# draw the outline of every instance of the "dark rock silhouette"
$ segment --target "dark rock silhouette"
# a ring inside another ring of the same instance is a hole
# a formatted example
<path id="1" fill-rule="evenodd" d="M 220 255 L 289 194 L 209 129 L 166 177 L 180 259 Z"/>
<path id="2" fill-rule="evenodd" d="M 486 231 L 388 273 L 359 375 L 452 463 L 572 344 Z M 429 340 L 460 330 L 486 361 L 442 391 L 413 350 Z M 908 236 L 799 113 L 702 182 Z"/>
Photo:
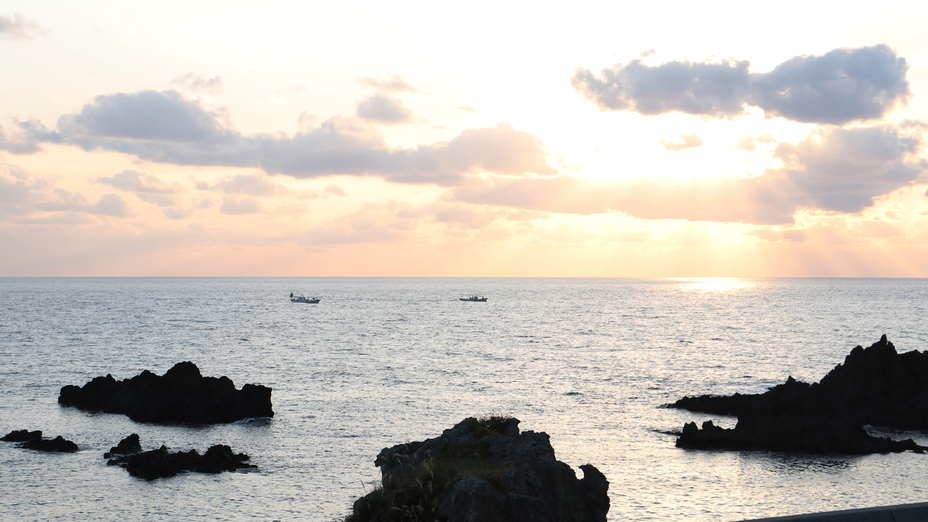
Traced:
<path id="1" fill-rule="evenodd" d="M 250 457 L 245 454 L 235 454 L 228 445 L 214 445 L 208 449 L 204 455 L 200 455 L 195 449 L 187 452 L 171 452 L 164 446 L 156 450 L 120 456 L 115 456 L 106 463 L 110 465 L 118 465 L 125 468 L 133 476 L 149 480 L 171 477 L 183 472 L 192 472 L 216 474 L 226 471 L 232 471 L 240 469 L 252 469 L 257 467 L 246 462 Z M 115 453 L 112 451 L 107 455 Z"/>
<path id="2" fill-rule="evenodd" d="M 61 389 L 58 401 L 61 405 L 77 407 L 82 410 L 125 414 L 135 421 L 161 424 L 188 423 L 203 424 L 228 423 L 247 418 L 270 417 L 274 415 L 271 405 L 271 388 L 259 385 L 246 384 L 238 391 L 229 377 L 203 377 L 193 362 L 183 362 L 175 365 L 162 376 L 158 376 L 146 370 L 136 377 L 118 381 L 110 375 L 95 378 L 81 387 L 69 385 Z"/>
<path id="3" fill-rule="evenodd" d="M 38 430 L 29 432 L 31 431 L 24 429 L 22 430 L 16 430 L 12 431 L 0 439 L 0 440 L 10 442 L 23 442 L 37 439 L 42 440 L 42 431 Z"/>
<path id="4" fill-rule="evenodd" d="M 74 442 L 67 440 L 58 435 L 55 439 L 32 439 L 18 444 L 18 447 L 46 452 L 76 452 L 79 448 Z"/>
<path id="5" fill-rule="evenodd" d="M 31 431 L 24 429 L 12 431 L 0 439 L 0 440 L 10 442 L 18 442 L 17 447 L 47 452 L 76 452 L 79 448 L 74 442 L 67 440 L 60 436 L 53 439 L 43 439 L 41 430 Z"/>
<path id="6" fill-rule="evenodd" d="M 579 480 L 569 465 L 557 461 L 547 433 L 529 431 L 519 432 L 517 419 L 496 417 L 482 420 L 470 418 L 443 432 L 442 437 L 386 448 L 376 457 L 375 464 L 381 468 L 383 486 L 356 501 L 346 522 L 399 520 L 403 513 L 415 513 L 424 520 L 438 519 L 452 522 L 479 521 L 489 522 L 518 520 L 523 521 L 605 522 L 609 506 L 607 478 L 592 465 L 579 466 L 585 476 Z"/>
<path id="7" fill-rule="evenodd" d="M 131 434 L 118 443 L 118 445 L 110 448 L 109 452 L 104 454 L 104 458 L 109 458 L 114 457 L 117 455 L 127 455 L 139 453 L 142 451 L 140 443 L 140 438 L 138 434 Z"/>
<path id="8" fill-rule="evenodd" d="M 694 411 L 739 417 L 735 429 L 725 429 L 715 426 L 711 421 L 704 423 L 701 430 L 695 423 L 687 423 L 676 443 L 679 448 L 757 450 L 821 453 L 864 454 L 925 450 L 912 440 L 898 441 L 868 435 L 863 425 L 885 426 L 890 428 L 928 430 L 928 354 L 915 351 L 899 355 L 885 336 L 868 348 L 855 347 L 848 356 L 817 384 L 800 383 L 792 378 L 762 394 L 685 397 L 668 406 Z"/>

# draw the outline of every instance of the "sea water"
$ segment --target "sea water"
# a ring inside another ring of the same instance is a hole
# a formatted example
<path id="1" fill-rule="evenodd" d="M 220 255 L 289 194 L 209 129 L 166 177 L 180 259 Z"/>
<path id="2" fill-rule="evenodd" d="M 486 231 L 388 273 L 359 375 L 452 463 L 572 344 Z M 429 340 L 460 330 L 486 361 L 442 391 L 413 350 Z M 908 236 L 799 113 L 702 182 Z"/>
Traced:
<path id="1" fill-rule="evenodd" d="M 928 349 L 928 280 L 832 279 L 707 279 L 235 278 L 0 278 L 0 433 L 27 428 L 73 440 L 82 450 L 75 454 L 44 454 L 0 442 L 0 520 L 341 520 L 355 499 L 373 488 L 380 474 L 372 462 L 381 448 L 435 436 L 468 416 L 507 414 L 521 419 L 520 429 L 548 432 L 559 459 L 573 467 L 593 463 L 609 479 L 610 520 L 734 520 L 928 500 L 928 456 L 912 453 L 847 457 L 677 449 L 673 433 L 691 420 L 733 427 L 736 419 L 661 408 L 684 395 L 762 392 L 790 377 L 809 382 L 818 381 L 857 345 L 869 346 L 885 334 L 900 352 Z M 193 361 L 205 376 L 229 376 L 239 388 L 249 382 L 273 387 L 274 418 L 268 421 L 209 426 L 164 426 L 136 423 L 122 415 L 89 413 L 57 405 L 59 389 L 108 374 L 124 380 L 146 369 L 161 374 L 180 361 Z M 152 481 L 133 478 L 123 468 L 107 466 L 102 454 L 130 433 L 140 434 L 143 449 L 205 450 L 215 443 L 249 454 L 258 471 L 211 475 L 191 473 Z M 290 291 L 321 297 L 319 305 L 290 303 Z M 925 433 L 882 432 L 928 445 Z M 461 302 L 458 296 L 475 293 L 489 296 L 486 303 Z"/>

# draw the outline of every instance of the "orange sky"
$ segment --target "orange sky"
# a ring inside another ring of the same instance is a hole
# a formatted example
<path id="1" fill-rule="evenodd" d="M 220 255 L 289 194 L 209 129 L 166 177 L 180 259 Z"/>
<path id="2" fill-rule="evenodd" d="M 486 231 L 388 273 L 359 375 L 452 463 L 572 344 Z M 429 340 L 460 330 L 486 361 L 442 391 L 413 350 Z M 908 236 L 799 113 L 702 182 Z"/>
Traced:
<path id="1" fill-rule="evenodd" d="M 928 122 L 928 40 L 919 21 L 927 18 L 928 6 L 895 1 L 850 12 L 816 4 L 786 2 L 775 12 L 745 10 L 743 3 L 676 4 L 601 12 L 600 3 L 578 4 L 568 12 L 540 12 L 531 4 L 473 4 L 465 13 L 422 2 L 353 4 L 268 2 L 260 8 L 233 2 L 168 2 L 154 6 L 14 0 L 0 11 L 0 49 L 6 61 L 0 101 L 0 276 L 484 276 L 673 277 L 705 276 L 928 277 L 928 166 L 923 143 Z"/>

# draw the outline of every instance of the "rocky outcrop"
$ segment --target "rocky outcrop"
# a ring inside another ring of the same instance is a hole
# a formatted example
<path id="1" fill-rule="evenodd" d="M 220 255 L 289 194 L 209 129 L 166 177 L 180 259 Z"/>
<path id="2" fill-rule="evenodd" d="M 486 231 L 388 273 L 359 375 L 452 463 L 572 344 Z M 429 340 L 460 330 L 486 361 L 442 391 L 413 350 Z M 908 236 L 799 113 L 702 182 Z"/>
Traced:
<path id="1" fill-rule="evenodd" d="M 0 439 L 9 442 L 18 442 L 17 447 L 46 452 L 75 452 L 79 450 L 78 446 L 73 442 L 58 436 L 53 439 L 43 439 L 41 430 L 31 431 L 24 429 L 22 430 L 14 430 Z"/>
<path id="2" fill-rule="evenodd" d="M 140 438 L 138 434 L 131 434 L 122 440 L 115 446 L 110 448 L 109 452 L 104 453 L 104 458 L 114 458 L 118 455 L 129 455 L 143 452 L 140 443 Z"/>
<path id="3" fill-rule="evenodd" d="M 252 469 L 257 467 L 246 462 L 250 456 L 243 454 L 235 454 L 228 445 L 215 445 L 209 448 L 205 454 L 201 456 L 195 449 L 187 452 L 171 452 L 164 446 L 156 450 L 144 452 L 135 452 L 132 443 L 138 441 L 138 435 L 133 435 L 122 441 L 130 440 L 121 448 L 132 454 L 117 456 L 120 451 L 115 451 L 119 446 L 113 448 L 104 457 L 113 456 L 106 464 L 123 466 L 133 476 L 149 480 L 171 477 L 183 472 L 192 472 L 216 474 L 226 471 L 232 471 L 240 469 Z"/>
<path id="4" fill-rule="evenodd" d="M 605 521 L 609 506 L 607 478 L 590 464 L 580 466 L 584 476 L 579 481 L 570 465 L 557 461 L 547 433 L 529 431 L 519 432 L 517 419 L 495 417 L 481 420 L 470 418 L 443 432 L 440 437 L 383 449 L 374 463 L 381 468 L 383 486 L 356 501 L 352 513 L 345 521 L 376 521 L 401 520 L 405 513 L 424 520 L 439 519 L 451 522 L 538 521 L 590 522 Z"/>
<path id="5" fill-rule="evenodd" d="M 862 454 L 925 450 L 912 440 L 898 441 L 870 436 L 863 425 L 922 430 L 928 429 L 928 354 L 915 351 L 899 355 L 884 334 L 880 341 L 867 348 L 855 347 L 847 357 L 817 384 L 800 383 L 792 378 L 763 394 L 685 397 L 668 406 L 694 411 L 739 417 L 735 429 L 723 429 L 708 421 L 700 428 L 689 422 L 676 442 L 678 448 L 756 450 L 821 453 Z"/>
<path id="6" fill-rule="evenodd" d="M 95 378 L 81 387 L 69 385 L 61 389 L 58 401 L 61 405 L 77 407 L 82 410 L 125 414 L 137 422 L 168 424 L 181 423 L 203 424 L 228 423 L 248 418 L 270 417 L 274 415 L 271 405 L 271 388 L 259 385 L 245 384 L 240 391 L 235 388 L 233 381 L 226 377 L 202 377 L 196 365 L 191 362 L 183 362 L 175 365 L 162 376 L 158 376 L 146 370 L 136 377 L 118 381 L 110 375 Z"/>
<path id="7" fill-rule="evenodd" d="M 23 442 L 37 439 L 42 440 L 42 431 L 38 430 L 34 431 L 29 431 L 26 429 L 22 430 L 16 430 L 12 431 L 0 439 L 0 440 L 10 442 Z"/>

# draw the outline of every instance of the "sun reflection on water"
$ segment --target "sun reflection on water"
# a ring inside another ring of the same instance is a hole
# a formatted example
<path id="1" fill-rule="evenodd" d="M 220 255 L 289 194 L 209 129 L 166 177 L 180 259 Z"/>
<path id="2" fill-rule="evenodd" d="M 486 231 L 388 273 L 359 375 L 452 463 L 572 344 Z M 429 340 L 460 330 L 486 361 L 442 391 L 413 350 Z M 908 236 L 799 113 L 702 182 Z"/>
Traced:
<path id="1" fill-rule="evenodd" d="M 684 278 L 669 278 L 670 281 L 674 281 L 679 283 L 678 288 L 685 291 L 717 294 L 726 293 L 744 290 L 752 288 L 757 285 L 754 281 L 747 279 L 727 277 L 686 277 Z"/>

